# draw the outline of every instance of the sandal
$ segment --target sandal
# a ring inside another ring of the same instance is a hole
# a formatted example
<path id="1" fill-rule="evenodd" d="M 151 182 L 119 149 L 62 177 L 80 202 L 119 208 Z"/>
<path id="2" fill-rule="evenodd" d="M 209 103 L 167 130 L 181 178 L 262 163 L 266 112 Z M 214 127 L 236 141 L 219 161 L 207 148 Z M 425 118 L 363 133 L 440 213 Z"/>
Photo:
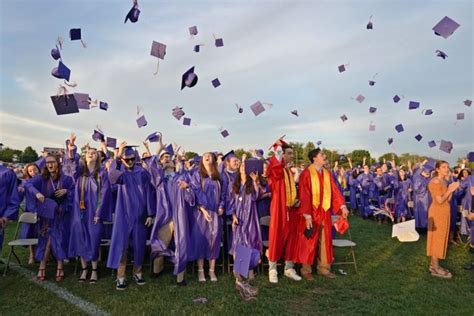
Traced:
<path id="1" fill-rule="evenodd" d="M 211 283 L 212 282 L 217 282 L 218 280 L 216 276 L 215 271 L 214 269 L 209 269 L 209 274 Z"/>
<path id="2" fill-rule="evenodd" d="M 85 268 L 83 268 L 81 271 L 81 274 L 78 280 L 80 281 L 78 282 L 85 282 L 87 277 L 88 272 L 88 268 L 83 269 Z M 83 277 L 84 272 L 85 272 L 85 276 Z"/>
<path id="3" fill-rule="evenodd" d="M 204 269 L 198 269 L 198 281 L 201 282 L 206 282 L 205 274 L 204 273 Z"/>
<path id="4" fill-rule="evenodd" d="M 55 281 L 56 279 L 56 282 L 59 282 L 63 280 L 64 278 L 64 270 L 62 269 L 57 269 Z"/>
<path id="5" fill-rule="evenodd" d="M 97 273 L 97 269 L 92 269 L 92 271 L 89 283 L 91 284 L 95 284 L 97 282 L 98 278 Z M 93 278 L 94 273 L 95 271 L 95 278 Z"/>
<path id="6" fill-rule="evenodd" d="M 452 274 L 448 271 L 443 269 L 439 266 L 437 267 L 430 266 L 429 268 L 429 272 L 430 272 L 432 276 L 448 279 L 452 278 Z"/>
<path id="7" fill-rule="evenodd" d="M 37 280 L 40 281 L 44 281 L 45 279 L 45 269 L 39 269 L 38 271 Z"/>

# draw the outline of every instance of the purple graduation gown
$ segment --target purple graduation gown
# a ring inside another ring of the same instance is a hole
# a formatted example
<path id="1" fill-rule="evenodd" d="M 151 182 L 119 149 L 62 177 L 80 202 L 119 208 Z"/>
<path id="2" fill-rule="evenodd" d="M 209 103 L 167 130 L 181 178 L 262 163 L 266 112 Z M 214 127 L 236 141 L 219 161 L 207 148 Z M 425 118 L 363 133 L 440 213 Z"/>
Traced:
<path id="1" fill-rule="evenodd" d="M 87 171 L 87 176 L 82 176 L 82 169 L 86 166 L 80 166 L 78 175 L 76 179 L 73 208 L 72 211 L 70 237 L 68 253 L 69 257 L 74 257 L 79 256 L 83 258 L 87 261 L 97 261 L 99 254 L 99 248 L 102 237 L 103 226 L 102 221 L 110 221 L 111 217 L 112 199 L 108 174 L 103 168 L 97 177 Z M 84 205 L 85 209 L 80 209 L 81 193 L 84 184 Z M 96 215 L 100 218 L 97 224 L 94 224 L 94 218 Z"/>
<path id="2" fill-rule="evenodd" d="M 25 204 L 25 212 L 36 213 L 36 197 L 30 192 L 25 188 L 25 183 L 30 180 L 23 180 L 21 186 L 24 190 L 22 194 L 24 198 Z M 22 223 L 19 235 L 19 238 L 24 239 L 33 238 L 37 238 L 37 225 L 33 224 Z M 22 198 L 19 199 L 22 200 Z"/>
<path id="3" fill-rule="evenodd" d="M 195 195 L 197 208 L 193 212 L 191 218 L 191 233 L 192 251 L 190 251 L 189 261 L 206 258 L 210 260 L 219 258 L 219 252 L 221 245 L 223 224 L 221 216 L 218 216 L 218 207 L 221 201 L 221 185 L 219 181 L 213 180 L 209 177 L 202 179 L 198 170 L 189 175 L 189 184 Z M 212 219 L 210 223 L 206 221 L 202 212 L 197 209 L 200 206 L 204 207 L 209 213 Z"/>
<path id="4" fill-rule="evenodd" d="M 409 189 L 412 189 L 413 185 L 411 179 L 405 177 L 405 180 L 401 181 L 396 180 L 394 184 L 395 184 L 395 216 L 399 219 L 403 217 L 407 218 L 410 214 L 408 207 L 408 202 L 412 200 L 411 196 L 411 192 L 409 192 Z"/>
<path id="5" fill-rule="evenodd" d="M 414 213 L 415 223 L 417 228 L 427 228 L 428 220 L 428 209 L 431 203 L 431 197 L 427 187 L 430 180 L 430 178 L 427 178 L 421 175 L 421 169 L 419 169 L 414 173 L 413 180 L 413 191 L 414 209 Z"/>
<path id="6" fill-rule="evenodd" d="M 55 189 L 66 189 L 67 193 L 63 203 L 59 204 L 54 213 L 54 219 L 45 218 L 40 216 L 37 223 L 38 239 L 38 245 L 36 251 L 35 257 L 38 262 L 43 259 L 48 239 L 51 238 L 51 250 L 56 259 L 61 261 L 67 258 L 67 245 L 64 240 L 69 240 L 65 226 L 70 224 L 65 221 L 70 217 L 65 215 L 70 213 L 72 208 L 74 193 L 74 182 L 71 177 L 61 174 L 58 181 L 53 181 L 50 179 L 44 179 L 40 173 L 25 183 L 26 188 L 34 197 L 38 192 L 42 194 L 47 198 L 53 198 Z"/>
<path id="7" fill-rule="evenodd" d="M 155 214 L 151 201 L 152 194 L 151 190 L 150 177 L 147 171 L 140 166 L 135 165 L 132 170 L 126 169 L 119 160 L 114 160 L 111 165 L 109 171 L 109 179 L 112 184 L 117 184 L 117 198 L 115 210 L 115 221 L 113 225 L 110 249 L 107 263 L 107 267 L 114 269 L 118 268 L 122 256 L 130 245 L 133 249 L 133 255 L 134 265 L 137 267 L 142 265 L 145 255 L 148 228 L 144 225 L 147 217 L 153 217 Z"/>
<path id="8" fill-rule="evenodd" d="M 12 221 L 17 219 L 18 215 L 18 211 L 20 203 L 17 187 L 17 178 L 15 173 L 10 169 L 0 164 L 0 217 L 5 217 Z M 0 250 L 1 252 L 4 236 L 4 232 L 0 227 Z"/>
<path id="9" fill-rule="evenodd" d="M 374 187 L 372 174 L 371 176 L 370 172 L 369 174 L 361 173 L 357 178 L 360 188 L 359 187 L 360 193 L 360 213 L 362 217 L 368 217 L 372 212 L 372 211 L 369 207 L 369 198 L 372 198 L 373 187 Z"/>
<path id="10" fill-rule="evenodd" d="M 239 194 L 232 193 L 235 206 L 235 214 L 237 217 L 239 223 L 233 231 L 233 237 L 232 246 L 229 252 L 231 255 L 235 256 L 235 251 L 238 244 L 257 250 L 259 255 L 262 250 L 263 245 L 262 240 L 256 203 L 258 196 L 258 194 L 252 186 L 252 190 L 250 194 L 246 194 L 245 185 L 241 185 L 241 188 Z M 261 257 L 258 256 L 252 256 L 250 264 L 250 269 L 256 268 Z"/>
<path id="11" fill-rule="evenodd" d="M 231 172 L 225 169 L 221 174 L 222 183 L 221 198 L 219 205 L 219 207 L 224 209 L 227 216 L 232 215 L 234 212 L 235 204 L 234 206 L 233 201 L 234 203 L 232 190 L 236 175 L 236 172 Z"/>
<path id="12" fill-rule="evenodd" d="M 359 181 L 351 175 L 350 175 L 348 179 L 349 195 L 350 207 L 352 210 L 356 210 L 358 206 L 357 201 L 357 192 L 359 184 Z"/>

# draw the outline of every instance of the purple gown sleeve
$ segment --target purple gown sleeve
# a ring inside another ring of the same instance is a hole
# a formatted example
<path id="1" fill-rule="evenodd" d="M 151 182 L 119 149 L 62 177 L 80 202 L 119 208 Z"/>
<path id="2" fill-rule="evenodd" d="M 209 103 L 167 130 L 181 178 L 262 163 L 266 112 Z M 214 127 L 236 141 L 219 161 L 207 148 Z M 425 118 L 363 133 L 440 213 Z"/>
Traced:
<path id="1" fill-rule="evenodd" d="M 2 187 L 0 190 L 4 190 L 5 194 L 2 194 L 6 200 L 0 202 L 0 203 L 4 209 L 0 211 L 2 212 L 1 217 L 5 217 L 11 220 L 16 220 L 18 216 L 18 212 L 20 201 L 18 195 L 17 180 L 16 175 L 12 170 L 7 170 L 2 176 L 0 183 Z"/>

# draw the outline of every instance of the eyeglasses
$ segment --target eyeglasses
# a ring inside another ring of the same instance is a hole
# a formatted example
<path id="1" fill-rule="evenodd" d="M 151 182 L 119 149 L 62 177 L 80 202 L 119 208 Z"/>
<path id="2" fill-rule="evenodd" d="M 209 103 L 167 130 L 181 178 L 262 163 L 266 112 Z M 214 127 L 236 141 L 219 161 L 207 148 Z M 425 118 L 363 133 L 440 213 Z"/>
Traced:
<path id="1" fill-rule="evenodd" d="M 54 160 L 55 161 L 46 161 L 45 164 L 54 164 L 58 163 Z"/>

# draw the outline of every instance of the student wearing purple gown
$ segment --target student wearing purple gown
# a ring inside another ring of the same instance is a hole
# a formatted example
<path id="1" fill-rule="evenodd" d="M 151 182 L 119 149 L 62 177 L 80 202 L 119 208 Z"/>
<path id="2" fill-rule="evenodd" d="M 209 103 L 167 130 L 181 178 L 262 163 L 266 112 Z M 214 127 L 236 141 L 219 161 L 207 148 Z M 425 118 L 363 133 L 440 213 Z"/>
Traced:
<path id="1" fill-rule="evenodd" d="M 354 211 L 358 210 L 357 196 L 359 184 L 359 182 L 357 179 L 359 175 L 359 173 L 358 168 L 354 169 L 353 170 L 349 177 L 348 182 L 349 192 L 349 196 L 350 206 L 351 212 L 356 212 Z"/>
<path id="2" fill-rule="evenodd" d="M 56 281 L 58 282 L 64 279 L 63 261 L 67 258 L 67 250 L 64 246 L 65 234 L 65 215 L 71 213 L 74 193 L 74 180 L 70 177 L 63 174 L 61 170 L 61 164 L 58 157 L 50 154 L 45 159 L 45 167 L 40 175 L 37 175 L 25 183 L 25 187 L 27 191 L 35 196 L 39 203 L 44 203 L 46 197 L 55 201 L 58 204 L 54 211 L 54 218 L 50 218 L 39 216 L 37 225 L 38 233 L 38 245 L 36 251 L 36 258 L 40 263 L 37 279 L 41 281 L 45 280 L 45 270 L 50 251 L 52 252 L 57 261 Z"/>
<path id="3" fill-rule="evenodd" d="M 13 221 L 17 219 L 20 202 L 18 195 L 17 182 L 17 178 L 15 173 L 10 169 L 0 164 L 0 252 L 2 249 L 4 236 L 4 232 L 9 221 Z"/>
<path id="4" fill-rule="evenodd" d="M 30 179 L 40 173 L 39 168 L 35 163 L 29 163 L 24 167 L 24 171 L 22 183 L 18 188 L 20 195 L 24 195 L 19 200 L 25 200 L 25 212 L 36 213 L 36 197 L 32 194 L 25 190 L 25 183 Z M 37 226 L 34 224 L 30 224 L 22 223 L 20 231 L 19 238 L 26 239 L 37 238 Z M 34 264 L 34 247 L 29 245 L 29 257 L 28 264 Z"/>
<path id="5" fill-rule="evenodd" d="M 467 169 L 461 169 L 459 172 L 457 177 L 461 184 L 459 189 L 453 193 L 453 198 L 456 197 L 459 199 L 459 205 L 461 206 L 461 210 L 466 210 L 471 211 L 471 201 L 472 197 L 469 193 L 469 180 L 471 177 L 471 172 Z M 461 217 L 460 233 L 463 235 L 469 235 L 469 223 L 465 217 Z M 472 233 L 473 228 L 470 232 Z"/>
<path id="6" fill-rule="evenodd" d="M 411 197 L 413 189 L 412 190 L 413 185 L 411 179 L 408 178 L 406 173 L 404 169 L 400 168 L 398 171 L 398 179 L 394 182 L 395 194 L 395 216 L 398 222 L 404 222 L 409 215 L 408 202 L 412 200 L 412 197 Z"/>
<path id="7" fill-rule="evenodd" d="M 378 207 L 382 209 L 386 208 L 386 203 L 389 196 L 390 186 L 387 175 L 383 173 L 382 166 L 377 165 L 375 169 L 375 175 L 374 179 L 375 189 L 375 193 L 374 197 L 377 201 Z M 381 224 L 383 215 L 378 215 L 377 218 L 378 223 Z M 387 218 L 385 216 L 384 220 L 385 222 Z"/>
<path id="8" fill-rule="evenodd" d="M 145 284 L 142 273 L 142 265 L 145 255 L 148 228 L 153 224 L 153 219 L 155 215 L 155 210 L 152 206 L 151 199 L 153 193 L 148 172 L 140 166 L 136 165 L 137 154 L 133 147 L 124 142 L 120 145 L 117 157 L 110 166 L 109 173 L 109 179 L 112 184 L 117 184 L 117 198 L 115 210 L 115 221 L 113 226 L 110 249 L 106 267 L 117 269 L 117 275 L 116 290 L 124 290 L 127 285 L 125 281 L 127 258 L 127 251 L 130 246 L 133 250 L 133 280 L 139 285 Z"/>
<path id="9" fill-rule="evenodd" d="M 256 203 L 258 198 L 263 192 L 264 189 L 260 186 L 260 180 L 258 175 L 254 173 L 245 174 L 245 160 L 243 160 L 234 182 L 233 186 L 232 197 L 235 206 L 235 210 L 232 216 L 232 224 L 233 238 L 232 245 L 229 252 L 235 259 L 237 246 L 242 245 L 248 248 L 254 249 L 260 254 L 263 247 L 259 220 Z M 260 256 L 252 256 L 249 269 L 254 269 L 258 264 L 260 260 Z M 253 271 L 249 270 L 249 279 L 253 279 Z M 241 279 L 239 275 L 235 275 L 238 281 Z"/>
<path id="10" fill-rule="evenodd" d="M 420 167 L 414 170 L 413 181 L 413 189 L 414 211 L 414 215 L 416 228 L 418 228 L 424 231 L 426 230 L 428 223 L 428 209 L 431 203 L 431 196 L 428 190 L 428 184 L 431 178 L 430 174 L 433 168 L 425 163 Z"/>
<path id="11" fill-rule="evenodd" d="M 372 213 L 371 209 L 369 207 L 369 199 L 373 190 L 372 185 L 373 187 L 373 177 L 370 172 L 368 165 L 363 165 L 363 172 L 356 178 L 359 184 L 360 196 L 360 209 L 361 217 L 365 219 Z"/>
<path id="12" fill-rule="evenodd" d="M 79 279 L 80 283 L 86 281 L 88 270 L 88 263 L 91 262 L 92 268 L 92 272 L 90 278 L 90 283 L 95 283 L 98 277 L 97 272 L 100 245 L 103 227 L 102 222 L 111 220 L 111 207 L 112 200 L 109 180 L 106 170 L 102 168 L 97 149 L 91 148 L 87 148 L 84 157 L 76 168 L 74 201 L 72 215 L 71 230 L 68 253 L 70 258 L 80 256 L 82 270 Z M 75 147 L 73 142 L 69 144 L 69 151 L 73 147 Z"/>
<path id="13" fill-rule="evenodd" d="M 198 169 L 194 173 L 190 174 L 189 184 L 196 197 L 196 210 L 193 214 L 191 220 L 191 239 L 193 244 L 191 257 L 198 260 L 198 278 L 201 283 L 206 281 L 204 270 L 204 259 L 209 260 L 209 274 L 211 282 L 216 282 L 217 278 L 215 272 L 215 263 L 220 251 L 222 235 L 222 216 L 224 213 L 224 209 L 219 207 L 221 204 L 221 180 L 217 169 L 216 156 L 212 153 L 208 152 L 203 155 Z"/>

